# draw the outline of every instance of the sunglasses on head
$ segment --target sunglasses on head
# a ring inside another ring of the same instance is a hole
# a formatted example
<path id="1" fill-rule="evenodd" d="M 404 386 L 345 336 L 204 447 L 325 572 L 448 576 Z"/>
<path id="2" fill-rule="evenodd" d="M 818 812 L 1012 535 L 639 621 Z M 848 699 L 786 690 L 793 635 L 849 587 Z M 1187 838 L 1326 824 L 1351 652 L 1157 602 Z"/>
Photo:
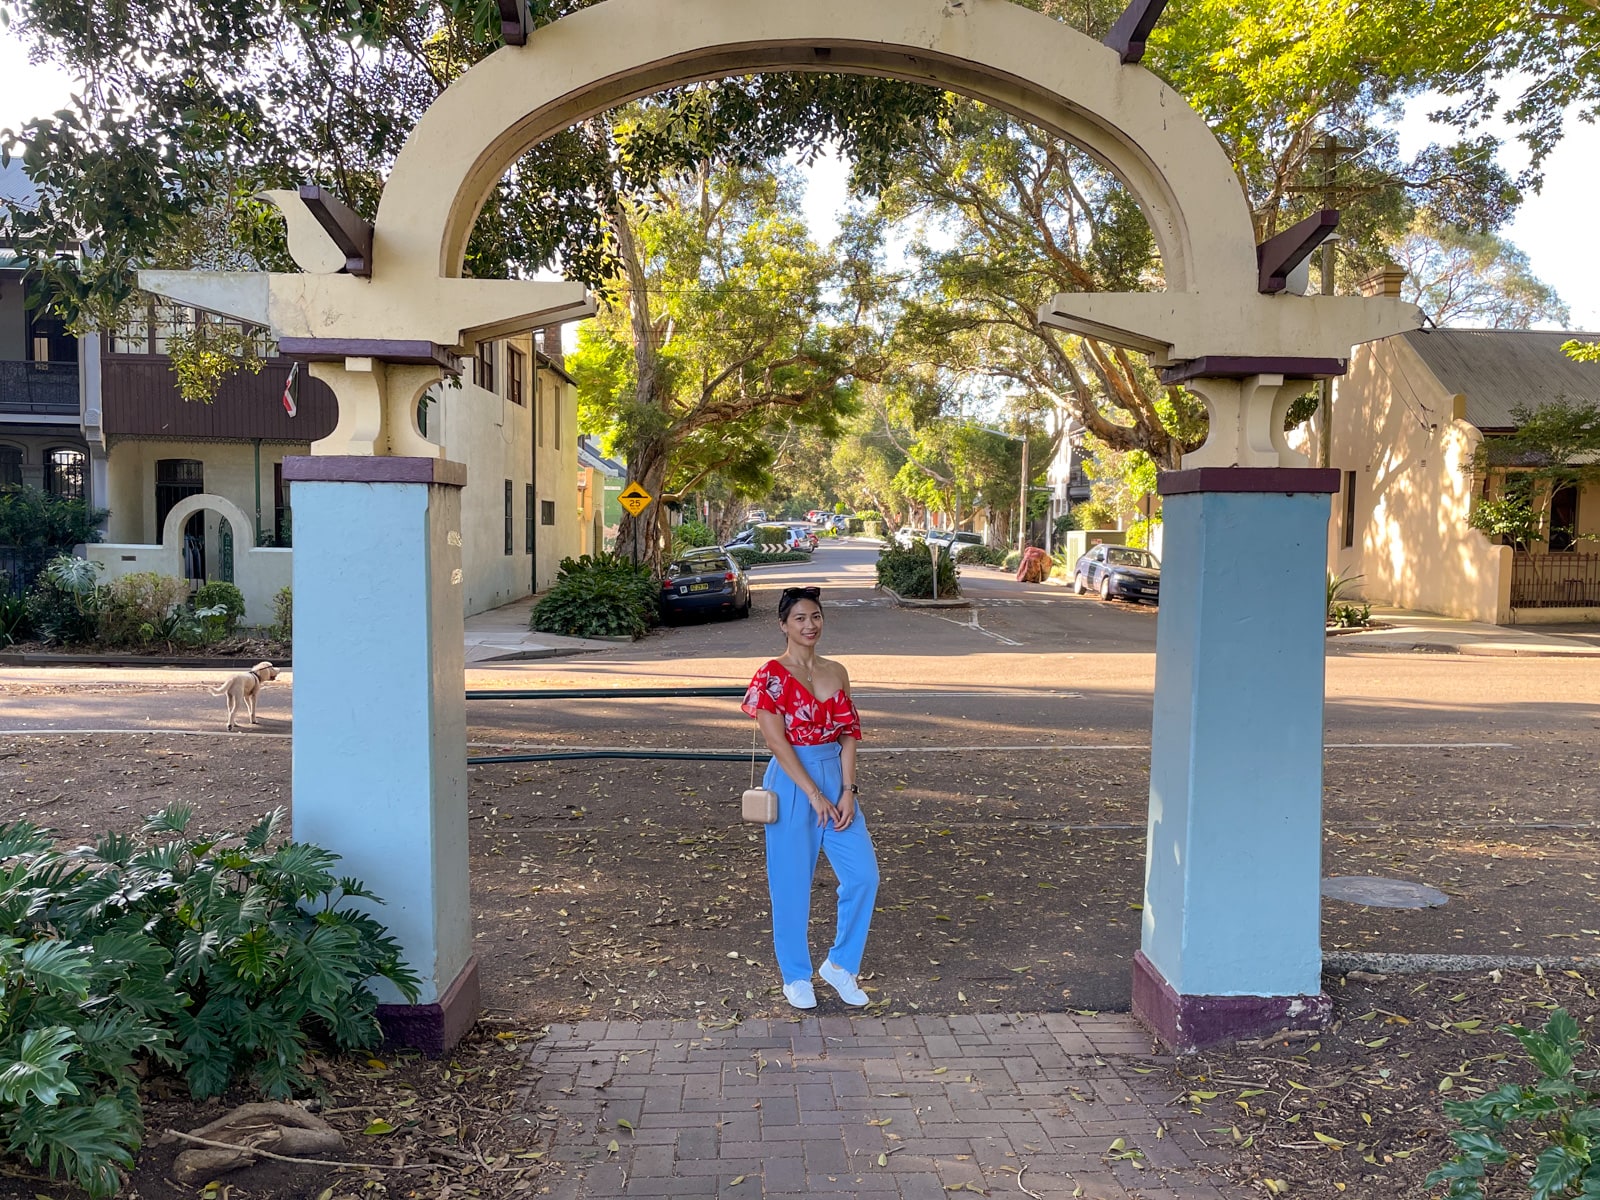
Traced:
<path id="1" fill-rule="evenodd" d="M 820 598 L 821 591 L 820 587 L 814 586 L 788 587 L 783 589 L 782 596 L 787 599 L 802 599 L 815 601 Z"/>

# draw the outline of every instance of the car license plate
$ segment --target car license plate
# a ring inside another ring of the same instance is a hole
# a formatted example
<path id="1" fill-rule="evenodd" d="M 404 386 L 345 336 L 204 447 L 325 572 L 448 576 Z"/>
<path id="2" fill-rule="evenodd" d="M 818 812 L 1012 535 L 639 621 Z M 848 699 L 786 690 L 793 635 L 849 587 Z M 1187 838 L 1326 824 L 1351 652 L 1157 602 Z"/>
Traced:
<path id="1" fill-rule="evenodd" d="M 692 593 L 706 592 L 710 590 L 710 583 L 699 582 L 691 584 L 688 590 Z"/>
<path id="2" fill-rule="evenodd" d="M 1158 589 L 1153 587 L 1145 587 L 1140 589 L 1142 595 L 1155 595 L 1158 593 Z"/>

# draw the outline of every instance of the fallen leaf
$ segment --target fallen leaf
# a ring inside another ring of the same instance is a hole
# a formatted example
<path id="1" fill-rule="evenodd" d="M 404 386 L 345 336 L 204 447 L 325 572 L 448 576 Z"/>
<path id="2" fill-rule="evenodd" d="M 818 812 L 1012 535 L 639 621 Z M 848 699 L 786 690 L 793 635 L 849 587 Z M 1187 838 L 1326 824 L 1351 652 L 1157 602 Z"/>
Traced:
<path id="1" fill-rule="evenodd" d="M 383 1119 L 379 1118 L 374 1120 L 362 1131 L 365 1136 L 378 1136 L 385 1135 L 395 1132 L 395 1126 Z"/>

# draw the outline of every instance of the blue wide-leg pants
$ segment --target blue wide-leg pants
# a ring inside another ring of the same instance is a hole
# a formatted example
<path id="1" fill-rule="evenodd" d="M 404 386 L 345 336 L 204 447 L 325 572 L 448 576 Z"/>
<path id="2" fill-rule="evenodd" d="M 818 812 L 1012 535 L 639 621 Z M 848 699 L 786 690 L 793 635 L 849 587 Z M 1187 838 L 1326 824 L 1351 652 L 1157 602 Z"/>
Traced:
<path id="1" fill-rule="evenodd" d="M 854 821 L 840 832 L 829 823 L 821 828 L 807 799 L 774 758 L 765 771 L 764 785 L 778 795 L 778 821 L 766 827 L 766 855 L 776 957 L 785 983 L 811 979 L 814 971 L 808 939 L 811 893 L 819 850 L 825 853 L 839 881 L 836 938 L 827 958 L 852 975 L 860 972 L 880 876 L 874 849 L 859 803 Z M 819 746 L 794 746 L 802 766 L 827 797 L 838 797 L 842 789 L 841 751 L 837 742 Z"/>

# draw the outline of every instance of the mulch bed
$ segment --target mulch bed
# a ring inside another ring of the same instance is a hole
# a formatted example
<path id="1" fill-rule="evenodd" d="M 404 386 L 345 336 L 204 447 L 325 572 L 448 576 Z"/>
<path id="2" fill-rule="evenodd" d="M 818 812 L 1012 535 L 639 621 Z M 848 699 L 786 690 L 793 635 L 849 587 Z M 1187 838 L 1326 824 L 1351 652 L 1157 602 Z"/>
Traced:
<path id="1" fill-rule="evenodd" d="M 1443 1103 L 1476 1097 L 1507 1082 L 1530 1083 L 1538 1077 L 1517 1041 L 1498 1030 L 1508 1023 L 1540 1028 L 1556 1006 L 1573 1014 L 1591 1045 L 1600 1039 L 1595 981 L 1600 972 L 1550 970 L 1389 977 L 1327 974 L 1323 985 L 1335 1003 L 1334 1023 L 1321 1033 L 1203 1052 L 1170 1068 L 1173 1085 L 1187 1110 L 1204 1121 L 1204 1137 L 1235 1152 L 1221 1171 L 1233 1182 L 1252 1185 L 1264 1195 L 1418 1198 L 1434 1195 L 1424 1184 L 1427 1174 L 1455 1156 Z M 1527 1199 L 1527 1183 L 1517 1177 L 1493 1179 L 1489 1196 Z M 1536 1155 L 1542 1144 L 1522 1143 Z"/>
<path id="2" fill-rule="evenodd" d="M 64 646 L 31 641 L 14 643 L 4 647 L 4 657 L 9 660 L 32 660 L 41 658 L 79 663 L 99 663 L 146 659 L 163 660 L 167 659 L 186 660 L 222 659 L 237 660 L 248 665 L 261 661 L 286 662 L 291 659 L 291 643 L 263 636 L 231 636 L 201 647 L 169 646 L 164 643 L 152 643 L 142 647 L 116 646 Z"/>
<path id="3" fill-rule="evenodd" d="M 185 1187 L 170 1178 L 172 1163 L 184 1144 L 162 1138 L 166 1130 L 192 1131 L 254 1097 L 242 1095 L 200 1104 L 190 1101 L 176 1081 L 156 1078 L 145 1089 L 146 1142 L 122 1196 L 126 1200 L 353 1200 L 369 1198 L 513 1197 L 537 1192 L 556 1116 L 529 1106 L 521 1064 L 538 1029 L 486 1020 L 446 1060 L 432 1061 L 410 1053 L 318 1062 L 319 1092 L 306 1105 L 344 1135 L 350 1166 L 334 1167 L 265 1162 L 218 1178 L 215 1186 Z M 2 1200 L 65 1200 L 82 1194 L 48 1179 L 29 1176 L 8 1165 L 0 1176 Z"/>

